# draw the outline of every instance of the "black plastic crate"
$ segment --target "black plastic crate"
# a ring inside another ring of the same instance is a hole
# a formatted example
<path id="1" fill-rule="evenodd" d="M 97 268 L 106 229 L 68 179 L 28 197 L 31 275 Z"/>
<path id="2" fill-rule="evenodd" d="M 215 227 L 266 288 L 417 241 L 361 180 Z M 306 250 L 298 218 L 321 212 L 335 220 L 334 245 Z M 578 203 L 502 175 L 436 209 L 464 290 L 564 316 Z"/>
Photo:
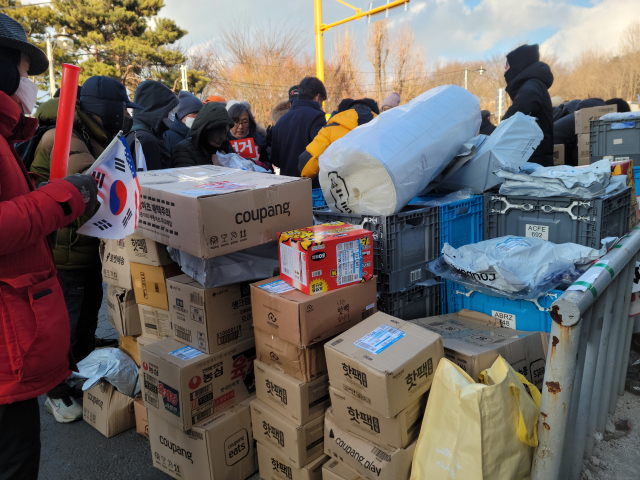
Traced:
<path id="1" fill-rule="evenodd" d="M 441 308 L 440 284 L 429 286 L 417 285 L 395 293 L 379 293 L 378 296 L 377 306 L 378 310 L 400 319 L 405 320 L 410 320 L 440 315 Z"/>
<path id="2" fill-rule="evenodd" d="M 377 292 L 397 292 L 419 282 L 435 277 L 424 268 L 427 262 L 439 256 L 439 207 L 407 206 L 403 211 L 396 214 L 383 216 L 337 213 L 326 210 L 314 210 L 314 217 L 321 223 L 340 221 L 361 227 L 372 232 L 374 256 L 374 272 L 377 277 Z"/>
<path id="3" fill-rule="evenodd" d="M 574 243 L 598 249 L 601 248 L 601 239 L 611 236 L 622 237 L 629 231 L 630 200 L 630 186 L 622 191 L 598 198 L 590 199 L 559 197 L 540 198 L 528 196 L 503 195 L 489 192 L 484 194 L 484 240 L 510 235 L 539 238 L 556 243 Z"/>
<path id="4" fill-rule="evenodd" d="M 613 161 L 618 161 L 632 159 L 635 165 L 640 165 L 640 119 L 627 119 L 625 120 L 599 120 L 591 121 L 590 128 L 590 162 L 593 163 L 604 158 L 606 156 L 611 156 Z"/>

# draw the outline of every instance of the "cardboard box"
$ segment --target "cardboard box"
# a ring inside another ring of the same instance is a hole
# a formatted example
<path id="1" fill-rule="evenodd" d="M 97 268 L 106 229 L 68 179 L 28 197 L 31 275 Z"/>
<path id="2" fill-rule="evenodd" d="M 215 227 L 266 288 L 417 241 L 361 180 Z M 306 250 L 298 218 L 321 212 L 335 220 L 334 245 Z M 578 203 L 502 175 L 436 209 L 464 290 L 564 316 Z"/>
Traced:
<path id="1" fill-rule="evenodd" d="M 578 166 L 586 165 L 590 165 L 590 134 L 578 134 L 577 137 L 578 161 Z"/>
<path id="2" fill-rule="evenodd" d="M 141 335 L 142 331 L 138 306 L 135 299 L 135 295 L 133 290 L 127 290 L 110 285 L 107 285 L 107 313 L 109 323 L 117 330 L 120 335 L 127 336 L 134 336 Z"/>
<path id="3" fill-rule="evenodd" d="M 134 399 L 117 391 L 114 386 L 105 381 L 101 381 L 83 393 L 83 419 L 97 430 L 108 438 L 135 427 L 136 423 L 134 408 Z"/>
<path id="4" fill-rule="evenodd" d="M 136 233 L 165 245 L 173 247 L 201 258 L 211 258 L 277 240 L 277 232 L 286 231 L 313 224 L 311 183 L 309 179 L 236 170 L 212 165 L 141 172 L 137 176 L 141 187 L 141 204 L 140 217 Z"/>
<path id="5" fill-rule="evenodd" d="M 554 144 L 553 157 L 554 165 L 564 165 L 565 163 L 565 148 L 564 144 L 556 144 L 555 146 Z"/>
<path id="6" fill-rule="evenodd" d="M 112 240 L 103 240 L 100 245 L 99 250 L 102 266 L 102 277 L 104 283 L 132 291 L 133 287 L 130 268 L 130 264 L 126 252 L 124 241 Z"/>
<path id="7" fill-rule="evenodd" d="M 252 315 L 254 327 L 291 343 L 299 347 L 308 346 L 330 338 L 354 326 L 377 311 L 376 280 L 360 283 L 340 289 L 311 296 L 307 295 L 283 282 L 279 276 L 251 284 Z"/>
<path id="8" fill-rule="evenodd" d="M 288 374 L 304 382 L 308 382 L 318 377 L 327 373 L 327 367 L 324 349 L 324 341 L 304 348 L 300 348 L 295 345 L 256 328 L 254 331 L 256 346 L 256 356 L 257 360 L 279 369 Z"/>
<path id="9" fill-rule="evenodd" d="M 137 263 L 154 266 L 165 266 L 174 263 L 169 254 L 165 245 L 143 237 L 139 235 L 133 234 L 124 239 L 125 248 L 129 260 Z"/>
<path id="10" fill-rule="evenodd" d="M 427 401 L 428 393 L 423 395 L 393 418 L 386 418 L 351 396 L 330 387 L 331 404 L 335 420 L 342 428 L 367 440 L 388 449 L 393 450 L 407 447 L 418 436 Z"/>
<path id="11" fill-rule="evenodd" d="M 274 410 L 258 399 L 252 401 L 251 406 L 254 439 L 273 451 L 277 452 L 297 468 L 302 468 L 313 460 L 323 455 L 324 429 L 324 418 L 321 416 L 302 426 L 295 424 Z"/>
<path id="12" fill-rule="evenodd" d="M 119 346 L 120 350 L 124 352 L 130 356 L 139 367 L 140 365 L 140 361 L 139 350 L 137 342 L 138 337 L 130 336 L 122 336 L 120 333 L 119 338 Z"/>
<path id="13" fill-rule="evenodd" d="M 355 471 L 361 476 L 369 480 L 391 480 L 408 479 L 410 472 L 413 455 L 416 445 L 417 439 L 405 449 L 390 450 L 379 447 L 368 442 L 362 438 L 346 431 L 339 426 L 332 415 L 332 409 L 328 409 L 325 416 L 325 453 L 331 457 L 339 458 L 350 468 Z"/>
<path id="14" fill-rule="evenodd" d="M 323 465 L 322 470 L 323 480 L 365 480 L 358 473 L 352 470 L 339 460 L 332 459 Z"/>
<path id="15" fill-rule="evenodd" d="M 184 480 L 199 480 L 203 479 L 222 480 L 244 480 L 258 469 L 256 452 L 252 432 L 249 402 L 245 401 L 222 412 L 207 421 L 202 422 L 185 432 L 164 420 L 153 412 L 149 412 L 149 423 L 150 443 L 154 467 L 177 479 Z"/>
<path id="16" fill-rule="evenodd" d="M 330 459 L 326 455 L 322 455 L 302 468 L 297 468 L 277 452 L 270 449 L 258 442 L 257 445 L 260 479 L 265 480 L 322 480 L 322 466 Z"/>
<path id="17" fill-rule="evenodd" d="M 149 438 L 148 423 L 147 410 L 145 406 L 142 398 L 139 397 L 134 400 L 134 408 L 136 429 L 137 433 Z"/>
<path id="18" fill-rule="evenodd" d="M 322 470 L 323 480 L 365 480 L 364 478 L 340 461 L 335 459 L 333 459 L 323 464 Z"/>
<path id="19" fill-rule="evenodd" d="M 602 116 L 609 113 L 617 112 L 617 105 L 605 105 L 596 107 L 584 108 L 575 112 L 575 128 L 576 134 L 586 134 L 590 133 L 590 122 L 593 120 L 597 120 Z"/>
<path id="20" fill-rule="evenodd" d="M 172 278 L 167 281 L 168 296 L 173 328 L 173 337 L 182 342 L 206 353 L 216 353 L 253 337 L 253 328 L 251 310 L 250 288 L 248 283 L 228 285 L 223 287 L 206 288 L 187 275 L 183 274 Z"/>
<path id="21" fill-rule="evenodd" d="M 500 320 L 481 313 L 468 310 L 462 310 L 456 313 L 415 320 L 411 321 L 442 336 L 446 357 L 461 368 L 477 382 L 480 372 L 491 367 L 500 354 L 512 367 L 540 389 L 542 388 L 545 370 L 549 335 L 544 332 L 527 332 L 501 327 Z"/>
<path id="22" fill-rule="evenodd" d="M 161 416 L 164 420 L 184 430 L 199 422 L 205 421 L 221 411 L 243 401 L 255 393 L 255 382 L 253 370 L 253 361 L 255 357 L 255 347 L 252 338 L 215 355 L 208 355 L 172 339 L 164 339 L 144 347 L 140 351 L 144 382 L 144 395 L 145 405 L 149 411 Z"/>
<path id="23" fill-rule="evenodd" d="M 364 403 L 370 408 L 388 418 L 394 417 L 429 390 L 439 361 L 444 355 L 442 339 L 439 335 L 418 326 L 379 312 L 324 345 L 331 385 L 339 391 L 350 395 Z"/>
<path id="24" fill-rule="evenodd" d="M 155 339 L 142 336 L 138 336 L 136 340 L 138 351 L 138 360 L 140 357 L 140 349 L 146 346 L 156 342 L 161 339 Z M 144 371 L 141 367 L 139 370 L 139 382 L 141 390 L 141 395 L 144 400 L 144 378 L 143 373 Z M 138 364 L 139 368 L 141 366 Z"/>
<path id="25" fill-rule="evenodd" d="M 182 274 L 179 265 L 175 264 L 160 267 L 147 265 L 131 262 L 130 265 L 134 291 L 137 303 L 162 309 L 168 311 L 167 287 L 166 282 L 168 278 Z"/>
<path id="26" fill-rule="evenodd" d="M 330 406 L 330 399 L 328 390 L 329 380 L 326 374 L 310 382 L 303 382 L 259 361 L 254 362 L 257 398 L 285 417 L 289 419 L 298 425 L 304 425 L 323 415 L 325 410 Z"/>
<path id="27" fill-rule="evenodd" d="M 360 227 L 340 222 L 333 222 L 279 233 L 280 278 L 309 296 L 333 290 L 364 281 L 373 279 L 373 245 L 371 232 Z"/>
<path id="28" fill-rule="evenodd" d="M 159 340 L 160 339 L 173 337 L 172 323 L 170 311 L 146 305 L 138 304 L 140 322 L 142 331 L 142 336 L 145 337 Z"/>

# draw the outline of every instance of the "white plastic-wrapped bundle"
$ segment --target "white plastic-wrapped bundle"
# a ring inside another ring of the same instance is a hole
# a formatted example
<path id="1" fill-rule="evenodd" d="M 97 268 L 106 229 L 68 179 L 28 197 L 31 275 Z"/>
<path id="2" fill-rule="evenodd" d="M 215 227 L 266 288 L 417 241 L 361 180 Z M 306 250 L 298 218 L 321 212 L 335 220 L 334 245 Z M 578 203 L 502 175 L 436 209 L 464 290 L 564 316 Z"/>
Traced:
<path id="1" fill-rule="evenodd" d="M 458 153 L 463 143 L 477 134 L 481 120 L 479 99 L 461 87 L 449 85 L 432 89 L 415 98 L 405 105 L 386 111 L 367 124 L 358 127 L 329 146 L 319 159 L 319 177 L 324 196 L 331 210 L 346 213 L 385 215 L 396 213 L 406 206 Z"/>

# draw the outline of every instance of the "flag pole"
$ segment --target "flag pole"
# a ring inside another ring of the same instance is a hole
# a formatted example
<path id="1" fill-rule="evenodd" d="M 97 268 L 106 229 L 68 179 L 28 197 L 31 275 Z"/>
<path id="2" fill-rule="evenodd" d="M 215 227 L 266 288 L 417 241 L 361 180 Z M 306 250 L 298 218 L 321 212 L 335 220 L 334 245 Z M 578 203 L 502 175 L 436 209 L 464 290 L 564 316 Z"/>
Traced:
<path id="1" fill-rule="evenodd" d="M 110 143 L 94 162 L 90 168 L 86 171 L 85 175 L 91 175 L 100 163 L 101 161 L 117 143 L 123 134 L 122 129 L 118 133 Z"/>

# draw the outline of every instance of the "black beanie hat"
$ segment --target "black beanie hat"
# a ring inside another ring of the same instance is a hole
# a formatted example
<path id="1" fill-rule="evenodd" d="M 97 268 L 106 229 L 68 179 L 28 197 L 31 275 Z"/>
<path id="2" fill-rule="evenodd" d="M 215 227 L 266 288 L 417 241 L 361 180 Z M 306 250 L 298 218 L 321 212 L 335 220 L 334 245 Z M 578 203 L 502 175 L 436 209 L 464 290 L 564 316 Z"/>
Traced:
<path id="1" fill-rule="evenodd" d="M 342 100 L 341 101 L 338 106 L 338 112 L 342 112 L 348 109 L 350 104 L 354 101 L 350 98 L 346 98 Z"/>
<path id="2" fill-rule="evenodd" d="M 506 72 L 512 71 L 512 77 L 514 77 L 526 69 L 526 68 L 540 60 L 539 49 L 538 43 L 533 45 L 522 45 L 506 55 L 509 65 L 509 70 Z"/>
<path id="3" fill-rule="evenodd" d="M 0 76 L 0 91 L 1 91 L 10 96 L 16 92 L 20 84 L 20 73 L 18 67 L 13 58 L 9 58 L 4 55 L 6 50 L 12 50 L 4 48 L 0 52 L 0 72 L 3 72 Z M 20 52 L 18 52 L 18 58 L 20 58 Z"/>

